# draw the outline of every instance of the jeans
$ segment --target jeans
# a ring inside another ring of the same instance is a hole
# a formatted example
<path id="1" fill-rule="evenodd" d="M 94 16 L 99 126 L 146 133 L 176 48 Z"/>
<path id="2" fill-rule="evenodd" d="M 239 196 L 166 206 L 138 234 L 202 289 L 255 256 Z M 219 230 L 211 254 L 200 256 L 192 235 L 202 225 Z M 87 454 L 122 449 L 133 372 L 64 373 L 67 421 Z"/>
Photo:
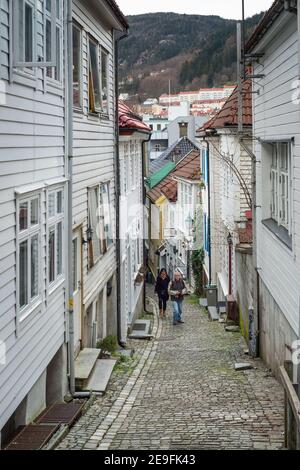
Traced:
<path id="1" fill-rule="evenodd" d="M 181 321 L 182 311 L 183 300 L 177 300 L 173 301 L 173 321 L 174 323 L 180 321 Z"/>

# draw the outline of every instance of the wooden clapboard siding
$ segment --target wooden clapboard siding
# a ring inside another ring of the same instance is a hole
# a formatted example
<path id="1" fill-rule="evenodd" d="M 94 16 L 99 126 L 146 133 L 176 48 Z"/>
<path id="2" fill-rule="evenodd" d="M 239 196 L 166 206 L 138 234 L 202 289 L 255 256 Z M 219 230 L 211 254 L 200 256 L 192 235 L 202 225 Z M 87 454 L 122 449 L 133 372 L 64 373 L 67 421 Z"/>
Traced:
<path id="1" fill-rule="evenodd" d="M 42 236 L 41 247 L 42 276 L 41 280 L 42 292 L 41 306 L 19 325 L 19 335 L 16 334 L 16 212 L 15 191 L 21 186 L 47 182 L 65 176 L 64 162 L 65 158 L 65 104 L 62 84 L 57 87 L 43 80 L 44 74 L 41 68 L 33 75 L 12 71 L 12 83 L 8 81 L 9 75 L 10 33 L 9 0 L 1 0 L 0 5 L 1 38 L 0 45 L 0 76 L 6 89 L 5 100 L 0 107 L 0 340 L 5 342 L 7 353 L 7 362 L 5 366 L 0 366 L 0 430 L 33 386 L 64 341 L 65 322 L 65 285 L 63 281 L 52 294 L 46 293 L 46 238 Z M 42 46 L 42 23 L 43 1 L 38 1 L 38 48 Z M 41 200 L 43 227 L 46 223 L 46 210 L 45 201 Z"/>
<path id="2" fill-rule="evenodd" d="M 255 73 L 265 73 L 265 78 L 254 83 L 254 90 L 260 90 L 260 95 L 254 95 L 254 130 L 255 136 L 267 140 L 294 137 L 293 156 L 292 164 L 293 170 L 293 186 L 292 205 L 293 227 L 293 251 L 291 251 L 269 231 L 265 228 L 261 222 L 263 215 L 260 209 L 257 210 L 257 234 L 259 274 L 294 331 L 297 335 L 299 331 L 299 293 L 300 283 L 299 279 L 300 267 L 300 117 L 299 104 L 293 103 L 292 99 L 299 74 L 298 42 L 296 17 L 292 14 L 288 23 L 264 49 L 265 55 L 260 65 L 255 65 Z M 262 166 L 260 162 L 257 167 L 257 202 L 259 207 L 263 202 L 263 190 L 264 186 Z M 256 141 L 254 149 L 259 162 L 264 158 L 261 145 Z"/>
<path id="3" fill-rule="evenodd" d="M 73 172 L 74 177 L 73 184 L 73 220 L 75 224 L 83 223 L 84 236 L 87 228 L 88 206 L 88 188 L 103 182 L 110 181 L 110 195 L 113 209 L 115 205 L 115 179 L 114 174 L 115 170 L 114 153 L 114 112 L 115 108 L 114 85 L 114 45 L 112 31 L 102 23 L 98 13 L 89 8 L 86 1 L 74 0 L 74 18 L 82 28 L 83 108 L 81 113 L 74 113 L 74 161 Z M 108 78 L 109 82 L 109 119 L 93 116 L 88 113 L 88 40 L 89 34 L 105 48 L 109 54 Z M 83 255 L 84 271 L 84 301 L 89 303 L 98 292 L 114 273 L 116 265 L 114 244 L 92 269 L 88 269 L 88 248 L 84 246 Z M 112 222 L 115 227 L 115 216 Z"/>

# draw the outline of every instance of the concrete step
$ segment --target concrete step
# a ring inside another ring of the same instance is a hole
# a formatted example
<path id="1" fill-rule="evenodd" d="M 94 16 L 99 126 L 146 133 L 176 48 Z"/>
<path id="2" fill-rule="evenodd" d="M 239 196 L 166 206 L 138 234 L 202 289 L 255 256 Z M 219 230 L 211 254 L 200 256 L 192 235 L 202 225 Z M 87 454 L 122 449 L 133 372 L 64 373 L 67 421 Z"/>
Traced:
<path id="1" fill-rule="evenodd" d="M 90 391 L 100 393 L 105 393 L 107 386 L 111 376 L 112 372 L 117 361 L 113 359 L 97 359 L 94 369 L 90 377 L 85 386 L 84 391 Z"/>
<path id="2" fill-rule="evenodd" d="M 219 315 L 216 307 L 208 307 L 208 311 L 209 317 L 211 321 L 219 321 L 220 317 Z"/>
<path id="3" fill-rule="evenodd" d="M 91 375 L 101 352 L 100 349 L 86 348 L 80 352 L 75 361 L 75 381 L 76 389 L 82 390 L 86 387 L 87 382 Z"/>
<path id="4" fill-rule="evenodd" d="M 149 334 L 151 324 L 150 320 L 136 320 L 133 326 L 132 331 L 130 335 L 130 337 L 133 337 L 138 338 L 148 336 Z"/>

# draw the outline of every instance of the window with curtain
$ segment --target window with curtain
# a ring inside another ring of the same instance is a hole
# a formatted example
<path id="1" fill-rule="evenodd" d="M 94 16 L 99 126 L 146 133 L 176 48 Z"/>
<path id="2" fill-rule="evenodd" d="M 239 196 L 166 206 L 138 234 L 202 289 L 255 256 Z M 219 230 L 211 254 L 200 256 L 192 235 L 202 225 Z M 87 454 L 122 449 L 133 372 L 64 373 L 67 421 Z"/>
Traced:
<path id="1" fill-rule="evenodd" d="M 18 305 L 21 312 L 34 304 L 39 299 L 40 293 L 40 278 L 39 274 L 40 262 L 41 224 L 40 217 L 40 193 L 19 201 L 18 202 L 18 216 L 17 220 L 18 242 Z"/>
<path id="2" fill-rule="evenodd" d="M 270 199 L 270 207 L 271 217 L 278 225 L 284 227 L 288 232 L 290 236 L 292 232 L 291 194 L 292 183 L 291 170 L 291 144 L 287 142 L 280 142 L 272 144 L 272 153 L 270 157 L 271 162 L 270 177 L 271 184 Z"/>
<path id="3" fill-rule="evenodd" d="M 93 39 L 89 38 L 89 111 L 92 113 L 101 112 L 101 101 L 100 78 L 99 55 L 99 47 L 97 43 Z"/>
<path id="4" fill-rule="evenodd" d="M 48 284 L 51 285 L 57 282 L 63 275 L 63 223 L 64 215 L 63 198 L 64 194 L 62 188 L 49 192 L 48 197 L 48 269 Z"/>
<path id="5" fill-rule="evenodd" d="M 108 114 L 108 54 L 102 47 L 101 50 L 101 90 L 102 108 L 102 112 Z"/>
<path id="6" fill-rule="evenodd" d="M 88 222 L 89 244 L 89 267 L 92 268 L 102 255 L 106 253 L 108 249 L 113 243 L 113 235 L 111 215 L 111 207 L 109 187 L 109 183 L 103 183 L 105 184 L 97 185 L 89 190 L 88 209 Z"/>
<path id="7" fill-rule="evenodd" d="M 82 74 L 81 59 L 82 37 L 82 33 L 81 29 L 77 24 L 73 24 L 73 103 L 74 107 L 78 108 L 82 108 L 82 100 L 81 96 L 82 92 Z"/>

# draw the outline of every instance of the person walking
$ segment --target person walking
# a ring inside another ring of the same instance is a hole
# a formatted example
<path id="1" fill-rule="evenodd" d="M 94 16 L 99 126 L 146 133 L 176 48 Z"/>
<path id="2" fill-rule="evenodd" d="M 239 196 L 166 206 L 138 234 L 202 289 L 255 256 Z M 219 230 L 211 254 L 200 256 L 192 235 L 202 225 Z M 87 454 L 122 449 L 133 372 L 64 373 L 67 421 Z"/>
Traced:
<path id="1" fill-rule="evenodd" d="M 167 303 L 169 299 L 168 288 L 170 281 L 167 271 L 163 268 L 160 272 L 157 278 L 155 286 L 155 292 L 158 296 L 159 302 L 160 317 L 162 318 L 166 316 Z"/>
<path id="2" fill-rule="evenodd" d="M 184 296 L 187 292 L 187 291 L 182 275 L 180 271 L 176 270 L 174 274 L 173 280 L 169 284 L 168 292 L 171 297 L 173 304 L 173 326 L 185 322 L 182 320 L 183 306 L 183 302 Z"/>

